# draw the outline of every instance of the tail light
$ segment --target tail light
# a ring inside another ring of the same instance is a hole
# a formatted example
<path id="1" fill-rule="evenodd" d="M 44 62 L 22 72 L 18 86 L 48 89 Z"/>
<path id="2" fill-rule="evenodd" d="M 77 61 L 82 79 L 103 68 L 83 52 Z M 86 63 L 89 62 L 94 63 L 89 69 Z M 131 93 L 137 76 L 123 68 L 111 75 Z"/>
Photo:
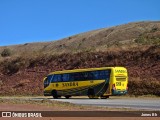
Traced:
<path id="1" fill-rule="evenodd" d="M 113 90 L 116 90 L 115 84 L 113 84 L 112 87 Z"/>
<path id="2" fill-rule="evenodd" d="M 126 90 L 128 90 L 128 85 L 127 83 Z"/>

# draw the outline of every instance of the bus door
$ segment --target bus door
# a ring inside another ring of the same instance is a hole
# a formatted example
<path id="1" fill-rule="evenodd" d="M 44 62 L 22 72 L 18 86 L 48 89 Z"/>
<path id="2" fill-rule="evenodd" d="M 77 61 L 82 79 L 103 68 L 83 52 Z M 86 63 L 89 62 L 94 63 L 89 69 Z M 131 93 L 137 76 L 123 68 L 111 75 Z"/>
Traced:
<path id="1" fill-rule="evenodd" d="M 111 70 L 109 69 L 107 70 L 100 70 L 99 73 L 99 77 L 100 79 L 104 79 L 105 81 L 104 93 L 107 94 L 111 93 L 110 92 L 110 84 L 109 86 L 110 80 L 110 76 Z"/>

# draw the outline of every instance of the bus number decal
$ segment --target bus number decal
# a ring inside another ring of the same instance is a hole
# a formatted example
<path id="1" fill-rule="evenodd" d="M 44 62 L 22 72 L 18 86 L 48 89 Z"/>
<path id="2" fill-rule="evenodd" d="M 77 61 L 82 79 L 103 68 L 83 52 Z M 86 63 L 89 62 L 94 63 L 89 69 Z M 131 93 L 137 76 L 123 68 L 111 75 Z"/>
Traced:
<path id="1" fill-rule="evenodd" d="M 73 86 L 78 86 L 78 82 L 70 82 L 68 83 L 62 83 L 63 88 L 64 87 Z"/>

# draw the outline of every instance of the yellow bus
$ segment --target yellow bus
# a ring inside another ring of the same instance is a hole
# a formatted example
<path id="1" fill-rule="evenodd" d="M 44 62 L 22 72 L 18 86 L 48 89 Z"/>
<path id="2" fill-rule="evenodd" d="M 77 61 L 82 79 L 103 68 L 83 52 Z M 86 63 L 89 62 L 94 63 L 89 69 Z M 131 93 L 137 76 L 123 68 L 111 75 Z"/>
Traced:
<path id="1" fill-rule="evenodd" d="M 67 98 L 71 97 L 72 96 L 86 96 L 86 95 L 90 98 L 99 98 L 97 97 L 105 98 L 109 98 L 109 96 L 119 95 L 123 95 L 127 93 L 128 87 L 128 78 L 127 69 L 123 67 L 103 67 L 99 68 L 95 68 L 79 69 L 70 70 L 58 71 L 53 72 L 49 74 L 45 77 L 43 81 L 44 83 L 44 96 L 53 96 L 54 99 L 64 96 Z"/>

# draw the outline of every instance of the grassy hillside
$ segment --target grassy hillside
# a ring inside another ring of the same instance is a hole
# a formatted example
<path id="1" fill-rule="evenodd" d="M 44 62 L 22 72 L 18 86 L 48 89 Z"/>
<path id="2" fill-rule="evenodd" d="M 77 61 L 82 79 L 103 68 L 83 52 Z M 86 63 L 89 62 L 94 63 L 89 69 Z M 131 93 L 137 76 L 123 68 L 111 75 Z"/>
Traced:
<path id="1" fill-rule="evenodd" d="M 66 38 L 56 41 L 41 43 L 26 43 L 22 45 L 8 46 L 0 47 L 0 54 L 5 48 L 9 48 L 12 52 L 13 55 L 20 55 L 28 53 L 47 53 L 51 54 L 68 53 L 74 53 L 87 51 L 91 52 L 96 51 L 117 50 L 129 50 L 133 48 L 140 47 L 144 47 L 144 45 L 148 46 L 149 45 L 155 45 L 160 44 L 160 21 L 155 21 L 157 22 L 138 22 L 121 25 L 109 28 L 105 28 L 88 32 L 79 34 Z"/>
<path id="2" fill-rule="evenodd" d="M 43 85 L 42 80 L 45 75 L 52 71 L 68 69 L 83 68 L 95 67 L 114 66 L 123 66 L 127 68 L 129 73 L 129 95 L 144 95 L 151 94 L 155 95 L 160 96 L 160 30 L 160 22 L 156 22 L 143 22 L 131 23 L 114 27 L 101 29 L 80 34 L 73 36 L 57 41 L 42 43 L 27 43 L 23 45 L 8 46 L 0 47 L 0 52 L 2 56 L 0 58 L 0 95 L 12 95 L 16 94 L 27 95 L 43 95 Z"/>

